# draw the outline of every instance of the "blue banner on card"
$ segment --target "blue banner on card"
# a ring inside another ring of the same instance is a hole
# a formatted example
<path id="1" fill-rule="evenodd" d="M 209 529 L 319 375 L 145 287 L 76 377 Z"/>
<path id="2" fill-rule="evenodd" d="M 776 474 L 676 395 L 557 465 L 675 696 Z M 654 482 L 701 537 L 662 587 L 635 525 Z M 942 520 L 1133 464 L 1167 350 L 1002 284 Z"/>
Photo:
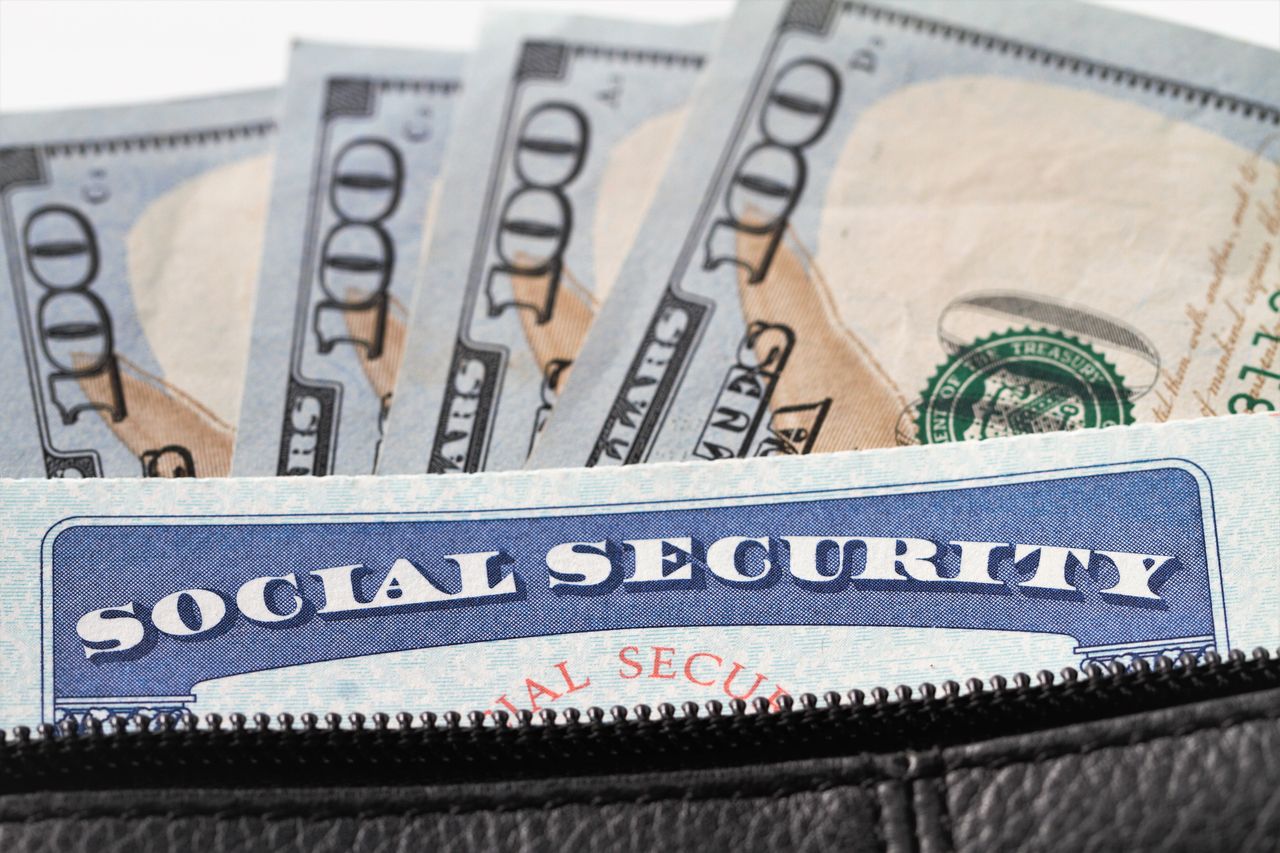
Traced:
<path id="1" fill-rule="evenodd" d="M 421 648 L 604 630 L 672 626 L 912 626 L 1050 633 L 1073 638 L 1080 653 L 1145 654 L 1210 647 L 1226 628 L 1215 624 L 1216 555 L 1206 537 L 1208 486 L 1180 465 L 1139 470 L 1037 475 L 976 485 L 918 486 L 874 494 L 757 496 L 710 506 L 663 505 L 620 512 L 608 508 L 518 512 L 465 520 L 395 517 L 353 520 L 276 517 L 255 520 L 115 518 L 69 520 L 53 531 L 46 545 L 46 607 L 51 626 L 46 678 L 55 708 L 188 695 L 199 682 L 258 671 Z"/>

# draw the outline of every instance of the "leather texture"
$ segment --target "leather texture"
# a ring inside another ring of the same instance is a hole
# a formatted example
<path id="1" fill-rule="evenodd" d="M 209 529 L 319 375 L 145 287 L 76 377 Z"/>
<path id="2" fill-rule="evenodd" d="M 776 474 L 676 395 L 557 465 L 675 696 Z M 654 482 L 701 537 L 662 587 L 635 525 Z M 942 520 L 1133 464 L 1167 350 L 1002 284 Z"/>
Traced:
<path id="1" fill-rule="evenodd" d="M 1280 851 L 1280 690 L 1267 690 L 1214 701 L 933 750 L 869 754 L 754 765 L 749 755 L 725 755 L 722 768 L 683 772 L 556 778 L 554 766 L 539 780 L 477 785 L 255 789 L 251 777 L 237 790 L 170 787 L 181 780 L 156 779 L 154 789 L 20 794 L 0 797 L 0 850 L 105 853 L 109 851 L 241 851 L 702 850 L 986 851 L 1001 850 L 1197 850 Z"/>

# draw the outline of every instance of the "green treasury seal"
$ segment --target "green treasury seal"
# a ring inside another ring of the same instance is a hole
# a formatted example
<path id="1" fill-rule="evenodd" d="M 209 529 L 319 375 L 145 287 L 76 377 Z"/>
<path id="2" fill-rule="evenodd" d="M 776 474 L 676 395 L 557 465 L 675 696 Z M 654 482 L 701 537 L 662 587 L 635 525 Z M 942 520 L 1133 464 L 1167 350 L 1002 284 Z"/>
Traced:
<path id="1" fill-rule="evenodd" d="M 917 423 L 921 443 L 931 443 L 980 439 L 1019 434 L 1109 426 L 1133 422 L 1130 397 L 1117 370 L 1088 344 L 1055 330 L 1028 330 L 999 332 L 962 349 L 941 365 L 924 392 Z"/>

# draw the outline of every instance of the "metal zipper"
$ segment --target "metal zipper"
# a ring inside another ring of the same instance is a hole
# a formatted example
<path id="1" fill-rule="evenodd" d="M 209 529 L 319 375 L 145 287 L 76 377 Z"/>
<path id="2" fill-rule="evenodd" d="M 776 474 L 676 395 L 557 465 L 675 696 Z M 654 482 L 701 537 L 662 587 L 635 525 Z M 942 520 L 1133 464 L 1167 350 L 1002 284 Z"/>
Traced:
<path id="1" fill-rule="evenodd" d="M 1280 651 L 1259 650 L 1135 661 L 1025 674 L 910 686 L 780 697 L 775 708 L 767 700 L 645 705 L 509 715 L 503 712 L 360 714 L 219 714 L 116 717 L 82 726 L 73 720 L 0 732 L 0 791 L 109 787 L 368 784 L 480 781 L 561 773 L 594 774 L 724 765 L 734 763 L 923 749 L 1135 713 L 1259 690 L 1280 688 Z"/>

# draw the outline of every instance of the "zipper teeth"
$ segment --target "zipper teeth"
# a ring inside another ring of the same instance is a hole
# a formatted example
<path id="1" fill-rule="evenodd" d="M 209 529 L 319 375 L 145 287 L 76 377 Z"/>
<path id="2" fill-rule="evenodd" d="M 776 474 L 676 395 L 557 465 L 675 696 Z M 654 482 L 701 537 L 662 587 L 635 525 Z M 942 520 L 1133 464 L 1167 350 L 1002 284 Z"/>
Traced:
<path id="1" fill-rule="evenodd" d="M 83 724 L 70 716 L 57 725 L 44 723 L 35 727 L 15 726 L 10 733 L 0 728 L 0 746 L 57 738 L 94 738 L 142 732 L 295 731 L 299 723 L 303 731 L 359 731 L 414 730 L 551 726 L 567 726 L 640 720 L 687 718 L 733 716 L 786 713 L 795 710 L 814 710 L 824 703 L 827 708 L 899 705 L 914 699 L 951 699 L 982 694 L 996 696 L 1077 683 L 1097 685 L 1131 676 L 1155 674 L 1186 679 L 1209 674 L 1226 664 L 1241 665 L 1252 659 L 1265 664 L 1280 654 L 1258 646 L 1250 654 L 1234 649 L 1224 658 L 1214 651 L 1171 659 L 1162 655 L 1149 662 L 1145 657 L 1103 666 L 1095 663 L 1061 669 L 1056 677 L 1050 670 L 1039 670 L 1034 677 L 1020 671 L 1011 677 L 968 678 L 963 685 L 951 679 L 936 685 L 928 681 L 915 688 L 901 684 L 890 690 L 881 686 L 871 690 L 827 691 L 820 696 L 806 692 L 796 698 L 783 694 L 774 705 L 761 696 L 749 703 L 742 699 L 686 701 L 677 706 L 666 701 L 655 706 L 640 703 L 629 710 L 625 706 L 574 708 L 541 710 L 537 715 L 525 709 L 514 715 L 504 710 L 412 714 L 408 712 L 341 715 L 335 712 L 270 715 L 266 713 L 205 714 L 202 719 L 193 713 L 125 716 L 113 715 L 104 720 L 88 717 Z"/>

